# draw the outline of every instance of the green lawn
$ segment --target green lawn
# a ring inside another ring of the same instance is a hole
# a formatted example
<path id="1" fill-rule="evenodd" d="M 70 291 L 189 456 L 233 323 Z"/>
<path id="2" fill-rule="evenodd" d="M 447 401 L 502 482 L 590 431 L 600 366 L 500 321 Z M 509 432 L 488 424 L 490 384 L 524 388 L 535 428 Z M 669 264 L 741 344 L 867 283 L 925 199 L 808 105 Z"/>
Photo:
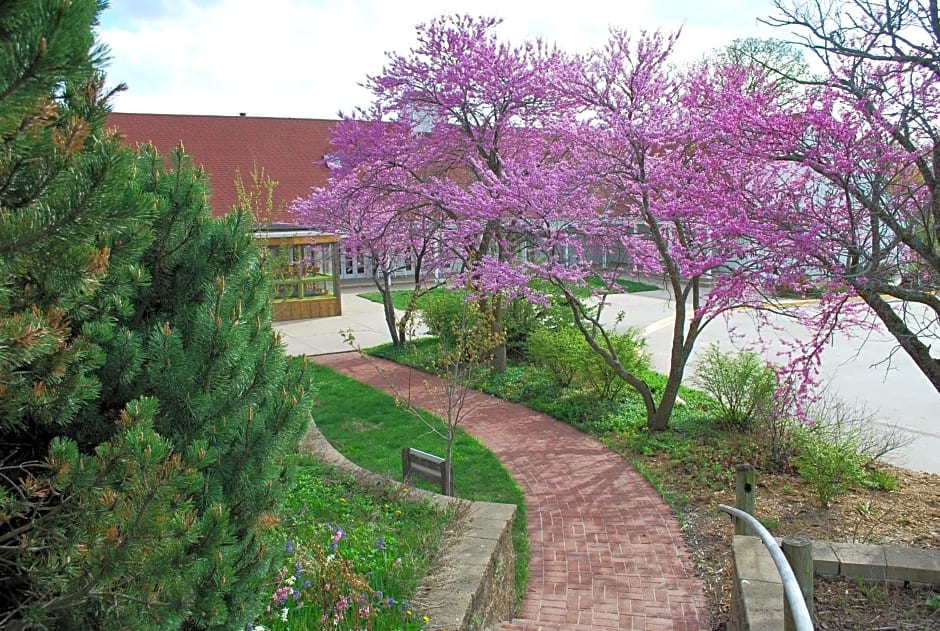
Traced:
<path id="1" fill-rule="evenodd" d="M 616 282 L 625 293 L 636 293 L 656 290 L 660 288 L 644 282 L 620 278 Z M 405 311 L 414 290 L 396 290 L 392 292 L 393 306 L 397 309 Z M 378 303 L 382 302 L 382 294 L 376 291 L 357 294 L 363 298 Z M 590 277 L 587 284 L 595 289 L 603 289 L 603 281 L 595 277 Z M 580 287 L 574 292 L 578 297 L 585 298 L 591 296 L 591 290 L 587 287 Z M 439 288 L 430 291 L 429 295 L 435 292 L 448 291 L 447 289 Z M 419 301 L 420 307 L 423 297 Z"/>
<path id="2" fill-rule="evenodd" d="M 392 301 L 395 309 L 402 310 L 406 309 L 413 294 L 413 290 L 407 289 L 397 290 L 392 291 Z M 357 294 L 361 297 L 376 303 L 382 303 L 382 294 L 376 291 Z M 435 292 L 448 291 L 445 289 L 434 289 L 427 293 L 429 295 Z M 420 307 L 423 297 L 418 302 Z"/>
<path id="3" fill-rule="evenodd" d="M 393 479 L 401 479 L 401 450 L 405 447 L 413 447 L 433 454 L 444 455 L 444 442 L 431 433 L 427 426 L 411 412 L 398 405 L 392 397 L 323 366 L 313 365 L 312 369 L 317 389 L 317 400 L 314 416 L 317 426 L 329 442 L 348 459 L 362 467 Z M 528 546 L 524 497 L 522 491 L 496 457 L 471 436 L 460 431 L 454 445 L 454 480 L 455 494 L 464 499 L 515 504 L 518 511 L 513 532 L 513 539 L 516 555 L 516 585 L 518 597 L 524 596 L 528 564 Z M 429 490 L 440 490 L 429 483 L 417 479 L 414 485 Z M 425 413 L 423 419 L 440 427 L 443 421 Z"/>
<path id="4" fill-rule="evenodd" d="M 614 282 L 626 293 L 638 293 L 648 291 L 653 291 L 661 288 L 657 286 L 643 282 L 629 279 L 619 278 Z M 604 288 L 604 284 L 599 278 L 593 277 L 588 278 L 588 285 L 596 289 L 600 289 Z"/>

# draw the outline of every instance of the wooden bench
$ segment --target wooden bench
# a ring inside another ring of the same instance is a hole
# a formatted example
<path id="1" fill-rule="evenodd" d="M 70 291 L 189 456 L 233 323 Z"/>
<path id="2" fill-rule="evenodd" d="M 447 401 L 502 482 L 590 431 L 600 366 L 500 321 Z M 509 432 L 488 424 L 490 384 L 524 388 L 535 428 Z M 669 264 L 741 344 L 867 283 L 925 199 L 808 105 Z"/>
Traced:
<path id="1" fill-rule="evenodd" d="M 441 494 L 449 495 L 450 484 L 445 459 L 413 448 L 403 448 L 402 456 L 403 481 L 407 483 L 412 477 L 417 477 L 439 485 L 441 489 Z"/>

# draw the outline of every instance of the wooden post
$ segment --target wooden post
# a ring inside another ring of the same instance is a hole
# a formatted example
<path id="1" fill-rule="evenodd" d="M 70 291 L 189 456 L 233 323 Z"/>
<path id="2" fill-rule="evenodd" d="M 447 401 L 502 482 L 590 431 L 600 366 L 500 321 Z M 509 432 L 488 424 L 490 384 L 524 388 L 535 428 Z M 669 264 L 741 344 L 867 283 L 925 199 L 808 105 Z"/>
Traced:
<path id="1" fill-rule="evenodd" d="M 736 504 L 736 508 L 753 516 L 755 512 L 755 497 L 754 492 L 756 475 L 755 470 L 750 464 L 741 464 L 736 467 L 735 486 Z M 734 518 L 735 530 L 735 535 L 753 535 L 755 534 L 745 521 L 741 519 Z"/>
<path id="2" fill-rule="evenodd" d="M 342 302 L 340 274 L 342 259 L 340 249 L 340 243 L 338 238 L 337 241 L 330 245 L 332 264 L 333 287 L 336 304 L 336 315 L 342 315 Z"/>
<path id="3" fill-rule="evenodd" d="M 784 537 L 782 541 L 782 550 L 795 576 L 804 600 L 811 617 L 814 616 L 814 585 L 813 581 L 814 575 L 812 541 L 808 535 L 797 534 Z M 795 631 L 795 625 L 789 604 L 784 598 L 784 631 Z"/>

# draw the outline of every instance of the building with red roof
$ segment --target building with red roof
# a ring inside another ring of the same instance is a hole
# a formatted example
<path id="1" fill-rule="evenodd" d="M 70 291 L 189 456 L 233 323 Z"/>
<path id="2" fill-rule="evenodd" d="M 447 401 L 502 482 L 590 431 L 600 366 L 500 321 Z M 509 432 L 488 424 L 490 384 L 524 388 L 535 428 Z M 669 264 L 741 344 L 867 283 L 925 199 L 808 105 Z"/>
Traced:
<path id="1" fill-rule="evenodd" d="M 222 216 L 230 212 L 237 202 L 236 180 L 239 176 L 249 190 L 255 170 L 275 181 L 273 214 L 265 218 L 256 235 L 271 250 L 276 262 L 274 316 L 278 320 L 298 319 L 339 315 L 341 311 L 339 283 L 341 269 L 355 270 L 350 262 L 342 266 L 338 237 L 310 231 L 288 210 L 291 202 L 310 193 L 312 187 L 325 186 L 329 178 L 328 169 L 322 162 L 329 149 L 334 120 L 227 116 L 111 113 L 107 125 L 120 131 L 129 145 L 152 144 L 162 155 L 167 155 L 181 144 L 194 163 L 202 166 L 207 175 L 212 193 L 210 200 L 213 216 Z M 354 278 L 360 274 L 345 274 Z"/>
<path id="2" fill-rule="evenodd" d="M 266 175 L 278 183 L 275 192 L 275 216 L 269 219 L 273 223 L 301 227 L 297 218 L 289 214 L 288 207 L 296 198 L 307 196 L 313 187 L 327 185 L 329 169 L 321 162 L 329 151 L 332 128 L 338 121 L 334 120 L 264 117 L 123 113 L 109 114 L 109 126 L 119 129 L 131 145 L 150 143 L 162 154 L 167 155 L 181 143 L 196 164 L 202 165 L 207 172 L 212 190 L 211 204 L 214 216 L 221 216 L 229 212 L 236 202 L 235 180 L 239 173 L 246 185 L 250 184 L 252 170 L 263 168 Z"/>

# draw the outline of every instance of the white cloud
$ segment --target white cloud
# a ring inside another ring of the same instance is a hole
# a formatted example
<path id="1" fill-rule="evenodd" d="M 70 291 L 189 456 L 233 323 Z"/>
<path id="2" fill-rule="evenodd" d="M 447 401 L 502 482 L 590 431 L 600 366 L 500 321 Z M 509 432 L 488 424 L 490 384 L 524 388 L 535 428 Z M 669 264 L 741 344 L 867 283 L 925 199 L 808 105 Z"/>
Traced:
<path id="1" fill-rule="evenodd" d="M 160 3 L 141 3 L 137 0 L 112 0 L 102 19 L 99 36 L 111 48 L 110 82 L 126 82 L 130 89 L 118 97 L 115 104 L 118 111 L 233 115 L 242 112 L 261 116 L 334 117 L 337 111 L 368 105 L 369 94 L 356 85 L 382 69 L 388 51 L 405 52 L 413 45 L 414 25 L 446 12 L 467 12 L 504 17 L 501 34 L 512 42 L 540 36 L 574 53 L 602 44 L 610 24 L 629 30 L 651 29 L 675 30 L 686 20 L 677 53 L 687 60 L 741 36 L 768 34 L 754 26 L 754 18 L 770 13 L 770 1 L 726 0 L 709 4 L 710 13 L 682 12 L 683 2 L 672 2 L 667 14 L 655 0 L 612 3 L 607 0 L 584 0 L 568 4 L 527 1 L 477 0 L 469 6 L 465 0 L 423 0 L 412 2 L 297 0 L 164 0 Z"/>

